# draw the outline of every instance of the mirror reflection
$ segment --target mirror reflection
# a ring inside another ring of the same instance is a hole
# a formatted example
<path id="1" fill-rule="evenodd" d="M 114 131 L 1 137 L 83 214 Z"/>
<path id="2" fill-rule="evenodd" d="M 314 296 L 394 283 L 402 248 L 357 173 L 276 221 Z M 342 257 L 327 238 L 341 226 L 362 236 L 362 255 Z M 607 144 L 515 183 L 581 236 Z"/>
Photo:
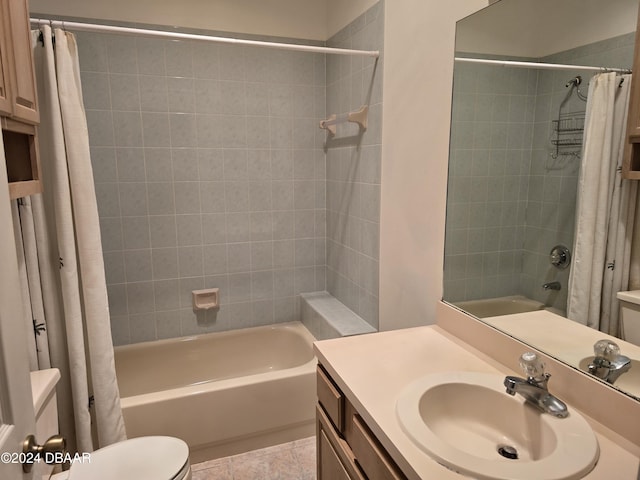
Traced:
<path id="1" fill-rule="evenodd" d="M 633 246 L 633 231 L 640 213 L 636 182 L 623 180 L 620 173 L 626 139 L 626 115 L 629 101 L 638 0 L 502 0 L 463 20 L 457 24 L 445 249 L 444 300 L 542 350 L 640 398 L 640 381 L 636 388 L 630 372 L 640 360 L 640 317 L 635 331 L 632 318 L 621 308 L 617 293 L 640 288 L 639 262 Z M 606 340 L 605 347 L 593 350 L 597 341 Z"/>

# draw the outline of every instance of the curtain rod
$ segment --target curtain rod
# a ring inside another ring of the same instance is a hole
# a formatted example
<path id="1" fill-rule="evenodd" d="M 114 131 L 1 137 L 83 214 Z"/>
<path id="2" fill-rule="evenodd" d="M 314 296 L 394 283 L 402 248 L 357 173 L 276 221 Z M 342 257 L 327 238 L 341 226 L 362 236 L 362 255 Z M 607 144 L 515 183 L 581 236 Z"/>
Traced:
<path id="1" fill-rule="evenodd" d="M 74 22 L 54 20 L 31 18 L 29 23 L 39 25 L 49 25 L 53 28 L 59 28 L 79 31 L 123 34 L 149 37 L 201 41 L 260 47 L 318 53 L 366 56 L 379 58 L 379 50 L 370 51 L 294 44 L 248 40 L 223 37 L 211 36 L 154 30 Z"/>
<path id="2" fill-rule="evenodd" d="M 466 63 L 489 64 L 499 66 L 522 68 L 551 69 L 558 70 L 578 70 L 604 72 L 627 73 L 631 73 L 632 69 L 615 68 L 591 66 L 586 66 L 566 64 L 539 63 L 535 62 L 512 61 L 506 60 L 498 60 L 471 58 L 459 57 L 455 57 L 455 61 Z"/>

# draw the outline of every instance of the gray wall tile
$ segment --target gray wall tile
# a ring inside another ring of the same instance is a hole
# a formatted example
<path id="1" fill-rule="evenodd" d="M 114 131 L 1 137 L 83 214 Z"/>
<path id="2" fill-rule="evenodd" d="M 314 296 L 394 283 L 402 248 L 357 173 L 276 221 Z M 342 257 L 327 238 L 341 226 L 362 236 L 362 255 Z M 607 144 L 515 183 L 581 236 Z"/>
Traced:
<path id="1" fill-rule="evenodd" d="M 152 279 L 152 274 L 151 249 L 145 249 L 143 250 L 132 250 L 124 252 L 125 270 L 126 278 L 127 282 L 138 282 Z"/>
<path id="2" fill-rule="evenodd" d="M 325 222 L 314 221 L 316 241 L 312 244 L 305 240 L 296 240 L 296 267 L 299 258 L 314 265 L 326 254 L 326 270 L 323 265 L 315 273 L 315 280 L 343 303 L 377 329 L 378 322 L 378 292 L 371 286 L 378 281 L 377 272 L 372 266 L 379 255 L 380 189 L 382 96 L 381 92 L 382 72 L 381 58 L 376 69 L 360 59 L 328 57 L 326 61 L 327 94 L 325 107 L 327 114 L 344 112 L 369 104 L 369 126 L 360 137 L 350 124 L 337 126 L 346 135 L 354 134 L 352 142 L 333 142 L 329 137 L 325 137 L 326 161 L 322 160 L 319 169 L 326 168 L 327 183 L 317 181 L 313 187 L 296 189 L 296 215 L 303 204 L 316 209 L 316 216 Z M 354 48 L 383 49 L 383 22 L 367 21 L 367 15 L 373 19 L 380 10 L 379 3 L 328 41 L 328 45 Z M 296 217 L 296 236 L 308 235 L 313 225 L 305 219 Z M 296 165 L 298 172 L 295 178 L 310 178 L 311 170 L 303 171 L 304 164 Z M 361 265 L 369 267 L 366 273 L 360 270 L 360 259 L 368 259 Z M 301 196 L 308 191 L 314 192 L 312 199 Z M 316 239 L 326 233 L 326 241 Z M 302 137 L 299 142 L 309 142 Z"/>
<path id="3" fill-rule="evenodd" d="M 146 179 L 144 152 L 142 148 L 117 148 L 115 151 L 116 155 L 117 169 L 117 177 L 119 182 L 144 182 Z"/>
<path id="4" fill-rule="evenodd" d="M 154 310 L 154 303 L 153 282 L 133 282 L 126 284 L 126 290 L 128 309 L 129 314 L 134 314 L 150 312 Z"/>
<path id="5" fill-rule="evenodd" d="M 80 55 L 92 155 L 110 293 L 114 303 L 112 330 L 115 342 L 120 344 L 294 319 L 297 311 L 296 293 L 325 288 L 327 244 L 326 205 L 324 134 L 317 127 L 318 120 L 325 117 L 329 98 L 344 97 L 342 85 L 327 84 L 325 55 L 272 51 L 264 49 L 127 37 L 80 34 Z M 221 287 L 222 308 L 216 316 L 195 314 L 191 309 L 191 290 L 207 287 Z M 365 88 L 370 63 L 342 61 L 350 101 Z M 379 139 L 366 142 L 373 165 L 359 173 L 364 183 L 379 185 Z M 378 252 L 377 240 L 372 240 L 365 254 Z M 368 224 L 377 237 L 378 218 Z M 376 37 L 382 45 L 382 29 L 365 38 Z M 513 115 L 521 115 L 523 106 L 514 104 Z"/>
<path id="6" fill-rule="evenodd" d="M 136 111 L 140 110 L 140 89 L 138 83 L 138 75 L 110 74 L 109 79 L 111 106 L 113 110 L 130 111 Z"/>
<path id="7" fill-rule="evenodd" d="M 154 280 L 163 279 L 174 279 L 179 277 L 178 272 L 178 250 L 175 248 L 154 248 L 151 250 L 152 256 L 153 276 Z"/>
<path id="8" fill-rule="evenodd" d="M 146 38 L 136 38 L 136 42 L 138 66 L 139 73 L 143 75 L 165 75 L 166 73 L 164 53 L 164 45 L 162 40 Z"/>
<path id="9" fill-rule="evenodd" d="M 95 183 L 113 182 L 117 181 L 117 173 L 115 149 L 110 147 L 96 147 L 91 149 L 91 155 L 93 175 Z"/>
<path id="10" fill-rule="evenodd" d="M 122 221 L 123 245 L 125 250 L 141 249 L 150 248 L 151 246 L 150 240 L 149 217 L 145 216 L 140 217 L 124 217 Z"/>

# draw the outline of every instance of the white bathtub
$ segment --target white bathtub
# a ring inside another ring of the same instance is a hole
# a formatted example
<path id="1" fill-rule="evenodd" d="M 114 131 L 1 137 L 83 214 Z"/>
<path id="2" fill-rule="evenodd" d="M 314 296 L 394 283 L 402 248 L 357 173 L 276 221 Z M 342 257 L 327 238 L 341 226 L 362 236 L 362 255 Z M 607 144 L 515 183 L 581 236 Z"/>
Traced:
<path id="1" fill-rule="evenodd" d="M 479 318 L 485 318 L 541 310 L 545 308 L 544 304 L 538 301 L 532 300 L 520 295 L 500 297 L 495 298 L 457 302 L 454 305 L 467 312 Z"/>
<path id="2" fill-rule="evenodd" d="M 183 439 L 189 444 L 192 462 L 199 462 L 310 436 L 315 433 L 314 412 L 316 399 L 315 376 L 316 361 L 312 349 L 313 337 L 300 322 L 282 324 L 115 347 L 116 369 L 126 430 L 129 438 L 147 435 L 170 435 Z"/>

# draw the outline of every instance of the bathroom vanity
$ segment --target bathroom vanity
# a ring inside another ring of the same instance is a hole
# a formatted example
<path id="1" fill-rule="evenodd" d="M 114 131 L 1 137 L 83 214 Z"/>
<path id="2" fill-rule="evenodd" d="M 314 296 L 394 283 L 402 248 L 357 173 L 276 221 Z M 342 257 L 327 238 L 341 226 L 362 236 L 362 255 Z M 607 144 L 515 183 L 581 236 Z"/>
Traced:
<path id="1" fill-rule="evenodd" d="M 322 365 L 318 365 L 317 374 L 317 384 L 318 404 L 316 408 L 317 428 L 316 432 L 318 467 L 318 480 L 345 480 L 352 479 L 363 480 L 367 478 L 396 479 L 405 479 L 405 476 L 369 428 L 350 401 L 326 371 Z"/>
<path id="2" fill-rule="evenodd" d="M 320 365 L 318 372 L 318 403 L 317 413 L 318 479 L 459 479 L 464 477 L 439 463 L 415 443 L 400 423 L 396 407 L 406 387 L 421 378 L 435 373 L 472 372 L 503 378 L 507 375 L 522 375 L 511 362 L 504 362 L 502 355 L 514 356 L 513 362 L 517 365 L 518 356 L 531 348 L 469 317 L 472 323 L 465 327 L 474 337 L 473 346 L 450 332 L 449 326 L 461 322 L 448 322 L 447 316 L 466 315 L 447 306 L 440 306 L 438 325 L 321 341 L 314 345 Z M 567 478 L 606 479 L 637 479 L 640 471 L 640 444 L 631 430 L 611 425 L 611 418 L 600 417 L 601 402 L 609 402 L 621 424 L 640 415 L 640 403 L 604 386 L 580 373 L 542 355 L 550 374 L 549 391 L 568 403 L 569 412 L 584 417 L 597 440 L 599 455 L 596 466 L 586 474 Z M 578 395 L 585 398 L 578 409 L 575 404 Z M 594 409 L 585 408 L 590 402 Z"/>

